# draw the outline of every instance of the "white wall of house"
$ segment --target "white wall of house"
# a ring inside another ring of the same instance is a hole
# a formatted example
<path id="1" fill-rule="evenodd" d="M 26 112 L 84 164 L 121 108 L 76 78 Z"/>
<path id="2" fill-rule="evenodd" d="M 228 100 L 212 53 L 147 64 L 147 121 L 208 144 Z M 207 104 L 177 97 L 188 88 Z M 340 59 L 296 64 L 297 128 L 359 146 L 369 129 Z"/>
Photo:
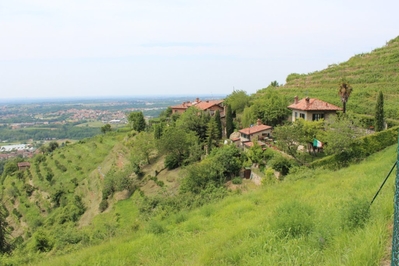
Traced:
<path id="1" fill-rule="evenodd" d="M 293 110 L 292 113 L 292 122 L 300 118 L 302 118 L 305 120 L 309 121 L 313 121 L 314 116 L 312 115 L 318 116 L 319 118 L 323 118 L 326 120 L 330 119 L 332 117 L 336 116 L 336 111 L 307 111 L 297 110 Z"/>

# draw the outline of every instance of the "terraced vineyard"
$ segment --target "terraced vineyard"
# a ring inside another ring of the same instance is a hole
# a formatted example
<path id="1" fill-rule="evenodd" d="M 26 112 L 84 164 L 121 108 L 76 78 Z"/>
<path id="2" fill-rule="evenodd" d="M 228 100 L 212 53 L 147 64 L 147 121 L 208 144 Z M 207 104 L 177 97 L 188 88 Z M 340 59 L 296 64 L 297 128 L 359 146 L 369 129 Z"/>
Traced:
<path id="1" fill-rule="evenodd" d="M 399 108 L 396 107 L 399 100 L 399 36 L 386 43 L 384 47 L 376 49 L 369 53 L 363 53 L 354 56 L 347 61 L 339 64 L 332 64 L 326 69 L 306 74 L 290 74 L 286 79 L 286 84 L 279 89 L 291 98 L 297 95 L 301 98 L 307 96 L 315 98 L 319 98 L 337 105 L 341 106 L 340 100 L 337 94 L 339 82 L 341 78 L 346 78 L 354 89 L 347 104 L 348 110 L 361 114 L 373 115 L 375 103 L 378 91 L 381 90 L 384 95 L 385 106 L 384 106 L 386 117 L 393 119 L 399 119 Z"/>

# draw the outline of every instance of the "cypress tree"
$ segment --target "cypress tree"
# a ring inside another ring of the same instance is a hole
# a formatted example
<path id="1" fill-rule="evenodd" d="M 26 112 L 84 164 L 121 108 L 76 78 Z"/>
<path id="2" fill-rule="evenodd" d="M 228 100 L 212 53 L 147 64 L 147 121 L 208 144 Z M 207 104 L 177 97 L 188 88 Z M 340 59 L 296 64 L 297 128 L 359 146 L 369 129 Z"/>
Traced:
<path id="1" fill-rule="evenodd" d="M 210 153 L 218 137 L 218 133 L 217 124 L 215 121 L 214 117 L 212 117 L 208 124 L 207 133 L 207 137 L 208 153 Z"/>
<path id="2" fill-rule="evenodd" d="M 230 136 L 234 131 L 233 120 L 231 108 L 228 104 L 226 107 L 226 112 L 225 116 L 226 120 L 226 137 L 229 138 Z"/>
<path id="3" fill-rule="evenodd" d="M 220 139 L 222 138 L 222 125 L 220 115 L 220 111 L 218 110 L 216 110 L 214 118 L 216 122 L 217 126 L 217 138 Z"/>
<path id="4" fill-rule="evenodd" d="M 384 128 L 384 119 L 383 94 L 380 90 L 379 93 L 377 97 L 377 100 L 375 110 L 375 131 L 382 131 Z"/>

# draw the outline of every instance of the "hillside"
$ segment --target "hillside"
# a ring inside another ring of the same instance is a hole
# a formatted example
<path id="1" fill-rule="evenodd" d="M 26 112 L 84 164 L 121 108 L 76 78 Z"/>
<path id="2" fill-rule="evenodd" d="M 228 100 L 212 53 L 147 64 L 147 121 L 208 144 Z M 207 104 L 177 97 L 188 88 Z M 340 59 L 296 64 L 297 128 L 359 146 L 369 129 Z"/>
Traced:
<path id="1" fill-rule="evenodd" d="M 348 111 L 372 117 L 377 93 L 381 89 L 385 95 L 385 109 L 387 116 L 396 119 L 399 111 L 395 100 L 398 96 L 399 36 L 382 48 L 352 58 L 348 61 L 308 75 L 290 74 L 286 84 L 275 89 L 266 88 L 249 97 L 251 106 L 243 110 L 244 114 L 264 115 L 271 113 L 283 113 L 276 122 L 271 149 L 255 145 L 245 152 L 234 145 L 223 145 L 221 114 L 213 116 L 192 107 L 182 114 L 161 117 L 155 124 L 147 125 L 141 112 L 131 112 L 133 129 L 123 128 L 60 147 L 43 146 L 39 154 L 30 160 L 31 167 L 27 170 L 18 170 L 19 158 L 8 161 L 4 166 L 1 182 L 2 202 L 0 225 L 4 216 L 15 247 L 11 256 L 0 256 L 0 264 L 11 265 L 31 264 L 46 265 L 315 265 L 376 265 L 384 258 L 389 237 L 393 209 L 392 205 L 394 177 L 390 180 L 374 205 L 369 208 L 369 202 L 396 158 L 395 150 L 397 141 L 397 127 L 375 133 L 367 131 L 367 136 L 359 135 L 353 121 L 343 117 L 340 125 L 349 129 L 347 137 L 341 128 L 307 125 L 293 131 L 291 125 L 283 125 L 287 111 L 285 98 L 309 96 L 340 105 L 340 99 L 337 94 L 339 81 L 343 76 L 355 87 L 347 106 Z M 280 128 L 286 129 L 288 146 L 292 144 L 292 135 L 303 136 L 294 144 L 306 147 L 308 132 L 312 140 L 320 132 L 333 137 L 327 143 L 345 143 L 335 151 L 328 151 L 328 147 L 318 155 L 294 147 L 295 154 L 277 145 L 285 142 Z M 253 165 L 260 167 L 252 170 L 262 177 L 263 186 L 254 188 L 253 182 L 240 178 L 240 170 Z M 304 160 L 294 160 L 285 153 L 301 155 Z M 289 174 L 278 181 L 275 174 Z M 344 139 L 339 141 L 336 134 L 339 130 Z M 363 136 L 355 141 L 353 136 Z"/>
<path id="2" fill-rule="evenodd" d="M 42 234 L 52 240 L 48 244 L 60 252 L 64 252 L 67 247 L 81 241 L 81 237 L 70 239 L 71 230 L 88 227 L 102 211 L 108 212 L 115 202 L 128 198 L 135 189 L 139 188 L 147 195 L 155 194 L 161 190 L 160 186 L 147 177 L 147 173 L 151 176 L 154 172 L 163 168 L 163 158 L 154 158 L 154 165 L 147 166 L 143 169 L 144 177 L 140 179 L 133 172 L 131 168 L 129 148 L 125 144 L 128 137 L 128 130 L 121 130 L 104 135 L 100 135 L 58 148 L 50 153 L 37 155 L 30 160 L 31 166 L 29 170 L 12 172 L 3 177 L 2 186 L 3 212 L 10 229 L 10 234 L 14 242 L 19 244 L 26 241 L 22 250 L 30 250 L 38 248 L 36 241 Z M 163 182 L 163 191 L 176 191 L 178 170 L 172 171 L 162 171 L 157 178 Z M 45 251 L 48 247 L 44 246 L 41 251 Z M 101 235 L 92 239 L 101 239 Z M 15 164 L 14 161 L 10 161 L 9 165 Z"/>
<path id="3" fill-rule="evenodd" d="M 316 170 L 308 170 L 289 175 L 284 182 L 267 186 L 253 192 L 233 194 L 221 201 L 190 211 L 158 215 L 147 221 L 140 219 L 140 211 L 136 203 L 140 197 L 137 192 L 129 199 L 117 203 L 110 212 L 97 217 L 86 233 L 94 234 L 102 228 L 108 228 L 103 244 L 82 249 L 69 255 L 37 261 L 36 265 L 206 265 L 377 265 L 388 256 L 387 249 L 391 243 L 389 237 L 393 211 L 393 195 L 394 177 L 390 178 L 377 199 L 371 207 L 369 218 L 367 207 L 396 158 L 396 145 L 370 157 L 361 163 L 338 171 Z M 288 226 L 294 226 L 296 231 L 291 232 Z"/>
<path id="4" fill-rule="evenodd" d="M 346 78 L 354 89 L 347 104 L 348 110 L 361 114 L 373 115 L 376 98 L 379 89 L 384 93 L 385 109 L 385 113 L 388 118 L 398 119 L 399 115 L 399 110 L 396 105 L 399 99 L 399 36 L 387 42 L 383 47 L 374 50 L 368 53 L 359 54 L 354 56 L 347 61 L 337 64 L 332 64 L 326 69 L 306 74 L 298 74 L 294 73 L 287 76 L 285 85 L 278 88 L 283 92 L 291 99 L 297 94 L 300 98 L 307 96 L 315 98 L 320 98 L 339 106 L 342 105 L 337 94 L 338 90 L 338 84 L 341 78 Z"/>

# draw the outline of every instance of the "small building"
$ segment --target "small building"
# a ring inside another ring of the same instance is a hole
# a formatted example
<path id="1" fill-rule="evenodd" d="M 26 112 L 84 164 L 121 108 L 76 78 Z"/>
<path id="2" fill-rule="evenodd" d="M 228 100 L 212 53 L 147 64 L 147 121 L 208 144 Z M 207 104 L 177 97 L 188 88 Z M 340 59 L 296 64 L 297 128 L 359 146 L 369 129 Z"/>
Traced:
<path id="1" fill-rule="evenodd" d="M 300 118 L 309 121 L 316 121 L 322 119 L 328 119 L 333 116 L 335 116 L 337 111 L 341 111 L 342 108 L 326 102 L 315 98 L 311 98 L 307 97 L 300 100 L 295 95 L 294 103 L 287 107 L 292 110 L 292 122 Z"/>
<path id="2" fill-rule="evenodd" d="M 199 109 L 204 111 L 209 112 L 209 113 L 212 117 L 218 109 L 222 118 L 224 115 L 224 111 L 223 100 L 207 100 L 205 101 L 201 101 L 195 105 L 194 106 Z"/>
<path id="3" fill-rule="evenodd" d="M 248 141 L 243 143 L 244 147 L 244 148 L 249 149 L 254 146 L 254 141 Z M 261 148 L 265 149 L 266 145 L 264 142 L 258 140 L 257 143 Z"/>
<path id="4" fill-rule="evenodd" d="M 183 103 L 179 105 L 171 106 L 172 111 L 172 115 L 173 114 L 177 113 L 180 114 L 184 113 L 187 109 L 188 108 L 199 103 L 200 102 L 199 98 L 196 98 L 196 100 L 192 102 L 190 101 L 183 102 Z"/>
<path id="5" fill-rule="evenodd" d="M 26 170 L 30 168 L 30 163 L 28 162 L 22 162 L 18 163 L 18 169 L 21 170 Z"/>
<path id="6" fill-rule="evenodd" d="M 263 125 L 260 119 L 257 120 L 257 125 L 246 128 L 239 130 L 240 136 L 240 145 L 245 147 L 244 143 L 251 142 L 255 140 L 263 140 L 263 139 L 271 137 L 272 127 L 267 125 Z M 251 146 L 245 145 L 249 147 Z"/>
<path id="7" fill-rule="evenodd" d="M 185 112 L 188 108 L 194 106 L 199 109 L 204 111 L 208 111 L 212 116 L 217 111 L 215 110 L 219 110 L 222 118 L 224 115 L 224 111 L 223 100 L 208 100 L 202 101 L 198 98 L 196 98 L 196 100 L 192 102 L 190 101 L 183 102 L 183 103 L 179 105 L 171 106 L 172 111 L 172 115 L 176 113 L 181 114 Z"/>

